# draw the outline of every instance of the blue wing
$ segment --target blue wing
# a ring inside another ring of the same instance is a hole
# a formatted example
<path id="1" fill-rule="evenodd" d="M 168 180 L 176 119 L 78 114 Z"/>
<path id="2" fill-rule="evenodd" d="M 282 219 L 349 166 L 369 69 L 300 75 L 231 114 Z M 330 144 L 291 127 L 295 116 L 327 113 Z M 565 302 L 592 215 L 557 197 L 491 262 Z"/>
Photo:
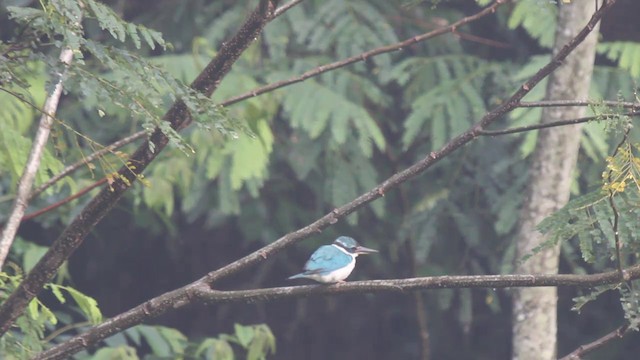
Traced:
<path id="1" fill-rule="evenodd" d="M 307 275 L 328 273 L 341 268 L 349 264 L 354 259 L 349 255 L 332 245 L 325 245 L 322 246 L 312 254 L 310 258 L 305 265 L 303 274 Z"/>

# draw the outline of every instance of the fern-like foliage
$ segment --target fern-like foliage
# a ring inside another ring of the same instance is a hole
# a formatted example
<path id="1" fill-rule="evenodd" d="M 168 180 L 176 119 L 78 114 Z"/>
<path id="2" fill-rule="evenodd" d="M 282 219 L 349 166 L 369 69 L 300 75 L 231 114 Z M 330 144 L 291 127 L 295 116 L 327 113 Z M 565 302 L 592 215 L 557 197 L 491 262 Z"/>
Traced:
<path id="1" fill-rule="evenodd" d="M 410 112 L 404 123 L 403 145 L 407 148 L 420 136 L 428 135 L 434 149 L 441 147 L 447 140 L 463 131 L 480 118 L 486 111 L 485 101 L 480 91 L 487 76 L 496 69 L 492 64 L 471 56 L 463 55 L 443 55 L 445 56 L 414 57 L 398 63 L 389 74 L 388 82 L 392 80 L 406 88 L 406 101 L 410 107 Z"/>
<path id="2" fill-rule="evenodd" d="M 162 116 L 171 104 L 180 99 L 185 103 L 196 119 L 205 119 L 224 132 L 231 127 L 218 107 L 209 99 L 193 90 L 141 56 L 127 50 L 94 40 L 86 34 L 85 24 L 93 21 L 118 42 L 130 41 L 136 49 L 141 49 L 143 42 L 153 50 L 158 44 L 165 50 L 168 45 L 157 31 L 123 21 L 115 12 L 105 5 L 92 0 L 86 1 L 86 6 L 81 6 L 78 0 L 41 2 L 43 8 L 8 7 L 11 17 L 41 38 L 50 39 L 58 48 L 67 47 L 74 52 L 74 60 L 67 72 L 68 77 L 65 81 L 66 89 L 84 99 L 87 109 L 103 117 L 113 113 L 106 104 L 112 104 L 129 112 L 132 117 L 142 122 L 142 127 L 150 131 L 158 126 L 177 147 L 187 152 L 193 152 L 181 137 L 162 120 Z M 52 60 L 47 53 L 39 53 L 37 48 L 35 53 L 54 70 L 60 72 L 63 66 Z"/>
<path id="3" fill-rule="evenodd" d="M 615 246 L 614 241 L 616 230 L 626 253 L 633 254 L 640 248 L 640 227 L 636 220 L 640 214 L 640 188 L 638 185 L 640 159 L 635 154 L 639 145 L 632 145 L 625 141 L 618 148 L 615 154 L 607 158 L 607 170 L 603 174 L 604 179 L 602 188 L 572 200 L 562 209 L 540 223 L 539 230 L 550 235 L 548 241 L 541 245 L 539 249 L 563 241 L 578 237 L 583 260 L 592 263 L 599 259 L 613 259 Z M 613 224 L 614 211 L 618 214 L 620 227 L 614 230 Z"/>
<path id="4" fill-rule="evenodd" d="M 634 42 L 625 42 L 621 41 L 619 42 L 608 42 L 598 44 L 597 48 L 597 52 L 604 55 L 611 60 L 617 63 L 619 67 L 626 70 L 635 78 L 640 78 L 640 43 Z"/>
<path id="5" fill-rule="evenodd" d="M 0 354 L 9 359 L 17 359 L 30 358 L 35 354 L 43 350 L 47 344 L 44 338 L 58 325 L 69 325 L 71 318 L 69 314 L 61 312 L 54 312 L 38 298 L 34 298 L 29 304 L 24 314 L 17 319 L 15 328 L 0 337 Z M 91 324 L 96 324 L 102 321 L 102 315 L 95 299 L 92 298 L 72 287 L 54 283 L 50 283 L 46 287 L 57 301 L 62 305 L 71 299 L 79 311 Z M 0 300 L 4 300 L 18 285 L 22 280 L 22 270 L 15 265 L 11 264 L 15 274 L 0 272 Z"/>
<path id="6" fill-rule="evenodd" d="M 557 19 L 557 7 L 553 1 L 539 0 L 523 0 L 516 2 L 508 21 L 508 25 L 512 30 L 520 26 L 527 31 L 530 36 L 537 40 L 540 45 L 544 47 L 549 48 L 553 45 Z"/>

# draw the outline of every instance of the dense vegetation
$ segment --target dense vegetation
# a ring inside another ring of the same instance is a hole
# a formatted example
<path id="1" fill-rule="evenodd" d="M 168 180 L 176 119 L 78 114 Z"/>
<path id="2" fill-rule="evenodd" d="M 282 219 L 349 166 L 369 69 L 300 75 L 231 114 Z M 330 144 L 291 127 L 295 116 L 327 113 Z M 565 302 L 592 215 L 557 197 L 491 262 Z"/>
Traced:
<path id="1" fill-rule="evenodd" d="M 500 7 L 496 13 L 446 34 L 232 104 L 228 100 L 265 84 L 296 77 L 319 66 L 421 34 L 479 11 L 488 1 L 393 2 L 382 0 L 305 0 L 273 21 L 234 66 L 210 100 L 188 86 L 255 6 L 255 1 L 98 1 L 65 1 L 2 3 L 0 78 L 0 166 L 1 214 L 7 214 L 24 164 L 53 74 L 64 68 L 56 59 L 65 45 L 76 53 L 63 81 L 65 90 L 35 186 L 41 185 L 64 167 L 123 137 L 159 126 L 171 142 L 112 211 L 94 230 L 18 324 L 27 337 L 15 328 L 0 340 L 0 350 L 21 357 L 48 346 L 41 339 L 57 344 L 101 320 L 101 314 L 113 316 L 152 297 L 185 284 L 325 215 L 444 145 L 498 105 L 550 59 L 557 5 L 547 1 L 523 0 Z M 420 333 L 428 332 L 431 359 L 505 359 L 510 353 L 509 290 L 461 288 L 402 294 L 359 294 L 288 299 L 267 303 L 197 306 L 164 315 L 155 324 L 135 327 L 108 339 L 89 352 L 105 357 L 133 358 L 147 354 L 172 357 L 184 351 L 195 357 L 211 354 L 261 357 L 277 349 L 277 359 L 416 358 L 426 344 Z M 313 249 L 345 233 L 381 253 L 360 260 L 351 280 L 470 274 L 509 274 L 514 266 L 514 233 L 537 132 L 531 131 L 509 135 L 483 136 L 443 159 L 428 171 L 367 205 L 318 235 L 216 285 L 227 290 L 291 285 L 284 279 L 297 272 Z M 626 30 L 606 16 L 591 92 L 596 120 L 586 124 L 573 190 L 574 202 L 541 225 L 553 241 L 562 241 L 561 269 L 568 273 L 592 273 L 614 268 L 613 215 L 607 196 L 617 196 L 626 264 L 632 265 L 638 249 L 638 135 L 622 103 L 638 102 L 636 81 L 640 78 L 640 30 Z M 631 285 L 591 289 L 560 288 L 559 355 L 619 327 L 623 318 L 638 327 L 638 295 Z M 96 191 L 23 222 L 0 281 L 4 298 Z M 135 149 L 133 144 L 107 153 L 32 199 L 27 214 L 65 199 L 104 177 L 109 185 L 118 179 L 117 170 Z M 162 117 L 176 99 L 182 99 L 193 115 L 195 124 L 180 132 L 171 129 Z M 541 109 L 518 108 L 492 125 L 494 129 L 538 124 Z M 636 332 L 602 350 L 598 358 L 623 359 L 640 350 Z M 543 100 L 545 81 L 528 93 L 526 101 Z M 640 11 L 633 1 L 619 1 L 615 13 Z M 601 100 L 619 101 L 619 107 L 605 107 Z"/>

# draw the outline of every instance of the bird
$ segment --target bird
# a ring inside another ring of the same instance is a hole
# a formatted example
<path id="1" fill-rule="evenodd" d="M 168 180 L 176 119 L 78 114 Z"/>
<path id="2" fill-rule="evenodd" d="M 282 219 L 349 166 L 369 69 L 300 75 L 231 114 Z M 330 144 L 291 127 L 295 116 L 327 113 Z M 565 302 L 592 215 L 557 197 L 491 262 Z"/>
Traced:
<path id="1" fill-rule="evenodd" d="M 290 277 L 287 279 L 308 278 L 324 284 L 330 284 L 342 282 L 348 277 L 355 267 L 356 257 L 361 254 L 367 254 L 376 253 L 379 251 L 368 248 L 359 245 L 357 241 L 350 237 L 346 236 L 340 236 L 330 245 L 323 245 L 314 252 L 304 266 L 303 272 Z"/>

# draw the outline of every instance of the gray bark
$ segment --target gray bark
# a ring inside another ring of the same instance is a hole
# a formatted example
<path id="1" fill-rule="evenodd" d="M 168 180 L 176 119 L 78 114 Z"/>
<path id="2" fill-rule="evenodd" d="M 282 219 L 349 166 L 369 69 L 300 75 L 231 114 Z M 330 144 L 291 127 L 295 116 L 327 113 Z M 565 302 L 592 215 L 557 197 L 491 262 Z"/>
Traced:
<path id="1" fill-rule="evenodd" d="M 519 226 L 516 239 L 517 243 L 516 253 L 518 260 L 546 239 L 535 228 L 540 221 L 566 204 L 568 200 L 579 148 L 582 126 L 574 125 L 540 130 L 530 169 L 530 180 L 521 212 Z M 539 360 L 556 359 L 557 306 L 557 290 L 554 286 L 546 288 L 524 288 L 515 290 L 513 296 L 512 324 L 513 340 L 513 359 L 522 360 Z M 547 100 L 587 100 L 593 67 L 598 29 L 594 29 L 557 70 L 550 75 L 546 93 Z M 595 9 L 592 2 L 574 2 L 560 7 L 553 52 L 556 53 L 585 26 Z M 556 246 L 539 253 L 525 262 L 516 264 L 516 272 L 521 273 L 558 273 L 560 247 Z M 585 107 L 544 108 L 542 115 L 542 122 L 551 122 L 563 119 L 570 119 L 584 116 Z"/>

